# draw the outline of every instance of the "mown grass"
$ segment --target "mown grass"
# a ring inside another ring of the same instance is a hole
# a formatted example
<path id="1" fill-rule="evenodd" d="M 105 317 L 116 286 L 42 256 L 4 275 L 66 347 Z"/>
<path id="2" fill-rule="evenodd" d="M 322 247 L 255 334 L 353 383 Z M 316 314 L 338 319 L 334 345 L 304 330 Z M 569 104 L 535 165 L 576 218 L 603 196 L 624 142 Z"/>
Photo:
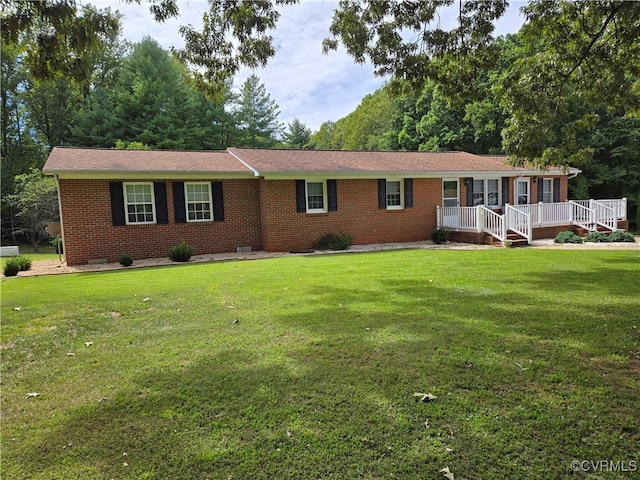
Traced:
<path id="1" fill-rule="evenodd" d="M 61 257 L 56 253 L 55 254 L 55 249 L 49 245 L 41 245 L 39 248 L 40 252 L 35 252 L 34 247 L 30 245 L 26 245 L 22 244 L 19 247 L 20 256 L 26 256 L 34 261 L 51 260 L 57 260 Z M 6 262 L 9 257 L 4 257 L 0 259 L 0 268 L 4 268 Z"/>
<path id="2" fill-rule="evenodd" d="M 122 479 L 445 478 L 439 470 L 448 466 L 457 479 L 572 479 L 571 460 L 640 462 L 640 294 L 640 252 L 634 251 L 495 250 L 477 251 L 403 251 L 286 258 L 253 261 L 186 265 L 104 273 L 8 279 L 2 282 L 2 478 L 58 479 L 69 478 L 118 478 Z M 580 472 L 579 478 L 631 478 L 631 472 Z M 433 403 L 417 403 L 414 391 L 438 395 Z"/>

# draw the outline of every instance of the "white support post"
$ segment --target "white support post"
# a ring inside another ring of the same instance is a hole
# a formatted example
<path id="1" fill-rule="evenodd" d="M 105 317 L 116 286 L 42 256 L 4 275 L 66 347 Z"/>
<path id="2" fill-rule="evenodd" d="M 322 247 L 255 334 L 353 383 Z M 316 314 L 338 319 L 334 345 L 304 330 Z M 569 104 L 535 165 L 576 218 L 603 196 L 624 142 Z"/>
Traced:
<path id="1" fill-rule="evenodd" d="M 441 211 L 441 207 L 439 206 L 437 206 L 437 227 L 438 229 L 442 227 Z"/>
<path id="2" fill-rule="evenodd" d="M 506 233 L 509 229 L 510 221 L 510 214 L 509 216 L 510 209 L 510 205 L 509 203 L 505 203 L 503 219 L 504 224 L 505 228 L 504 233 L 506 239 Z"/>
<path id="3" fill-rule="evenodd" d="M 574 204 L 572 201 L 568 200 L 567 201 L 569 204 L 569 224 L 572 225 L 574 224 L 574 208 L 575 210 Z"/>
<path id="4" fill-rule="evenodd" d="M 625 197 L 622 198 L 623 206 L 624 210 L 623 211 L 623 216 L 621 219 L 622 221 L 626 221 L 627 219 L 627 198 Z"/>
<path id="5" fill-rule="evenodd" d="M 538 226 L 542 227 L 544 222 L 543 214 L 544 212 L 544 206 L 543 202 L 538 202 L 537 208 L 537 212 Z"/>
<path id="6" fill-rule="evenodd" d="M 484 228 L 483 216 L 483 212 L 482 211 L 481 206 L 476 206 L 476 223 L 477 231 L 478 233 L 482 233 Z"/>

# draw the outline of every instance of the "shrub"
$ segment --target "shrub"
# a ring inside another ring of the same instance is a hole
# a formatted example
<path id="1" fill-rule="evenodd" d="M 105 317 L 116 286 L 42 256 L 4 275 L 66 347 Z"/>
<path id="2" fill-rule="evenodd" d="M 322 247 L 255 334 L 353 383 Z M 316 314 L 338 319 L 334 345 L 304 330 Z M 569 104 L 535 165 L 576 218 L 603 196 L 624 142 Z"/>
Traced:
<path id="1" fill-rule="evenodd" d="M 565 231 L 557 234 L 554 239 L 554 243 L 583 243 L 583 238 L 577 235 L 570 231 Z"/>
<path id="2" fill-rule="evenodd" d="M 627 232 L 622 230 L 620 230 L 613 232 L 609 237 L 611 242 L 635 242 L 635 238 L 633 234 L 631 232 Z"/>
<path id="3" fill-rule="evenodd" d="M 20 270 L 20 265 L 18 257 L 12 257 L 7 260 L 4 267 L 3 272 L 6 277 L 16 276 Z"/>
<path id="4" fill-rule="evenodd" d="M 190 245 L 183 241 L 173 247 L 169 250 L 168 255 L 171 260 L 175 262 L 187 262 L 191 257 L 194 253 L 194 248 Z"/>
<path id="5" fill-rule="evenodd" d="M 131 266 L 133 263 L 133 259 L 132 255 L 128 254 L 124 254 L 120 257 L 119 262 L 122 266 L 127 267 Z"/>
<path id="6" fill-rule="evenodd" d="M 611 241 L 609 235 L 605 234 L 601 232 L 590 232 L 586 238 L 585 237 L 585 242 L 606 243 L 610 242 Z"/>
<path id="7" fill-rule="evenodd" d="M 434 244 L 441 244 L 447 242 L 450 234 L 450 230 L 446 228 L 437 228 L 432 231 L 430 237 Z"/>
<path id="8" fill-rule="evenodd" d="M 49 242 L 52 248 L 53 246 L 55 253 L 59 254 L 63 254 L 63 239 L 59 237 L 58 238 L 54 238 Z"/>
<path id="9" fill-rule="evenodd" d="M 345 233 L 330 233 L 322 236 L 319 241 L 314 244 L 313 248 L 317 250 L 345 250 L 352 244 L 353 238 L 352 236 Z"/>
<path id="10" fill-rule="evenodd" d="M 20 271 L 27 271 L 31 269 L 32 265 L 32 259 L 27 257 L 18 256 L 16 259 L 17 260 Z"/>

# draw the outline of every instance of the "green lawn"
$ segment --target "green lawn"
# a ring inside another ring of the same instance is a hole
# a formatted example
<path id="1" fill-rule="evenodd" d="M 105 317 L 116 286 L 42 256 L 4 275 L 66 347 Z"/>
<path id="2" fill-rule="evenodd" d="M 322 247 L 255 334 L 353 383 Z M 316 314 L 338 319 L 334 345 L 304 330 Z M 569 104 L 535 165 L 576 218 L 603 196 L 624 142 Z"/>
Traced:
<path id="1" fill-rule="evenodd" d="M 22 244 L 19 247 L 20 256 L 27 257 L 33 261 L 52 260 L 57 260 L 61 257 L 56 253 L 54 248 L 47 244 L 45 245 L 40 245 L 39 249 L 40 251 L 36 253 L 34 247 L 30 245 L 26 245 Z M 4 268 L 6 262 L 9 257 L 2 257 L 0 260 L 0 267 Z"/>
<path id="2" fill-rule="evenodd" d="M 57 479 L 324 479 L 445 479 L 440 470 L 448 466 L 457 479 L 637 478 L 640 460 L 640 251 L 493 249 L 470 251 L 419 250 L 315 256 L 183 265 L 102 273 L 6 279 L 2 283 L 2 478 Z M 439 398 L 429 404 L 416 401 L 415 392 L 431 393 Z M 574 459 L 593 471 L 571 473 Z"/>

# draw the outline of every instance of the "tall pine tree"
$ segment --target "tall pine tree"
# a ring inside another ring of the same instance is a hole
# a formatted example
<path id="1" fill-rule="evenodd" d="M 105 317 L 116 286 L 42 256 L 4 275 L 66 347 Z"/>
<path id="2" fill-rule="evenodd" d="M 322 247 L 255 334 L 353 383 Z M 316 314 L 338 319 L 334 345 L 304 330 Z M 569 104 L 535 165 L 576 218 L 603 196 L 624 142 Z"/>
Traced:
<path id="1" fill-rule="evenodd" d="M 231 142 L 236 146 L 247 147 L 272 147 L 276 145 L 283 130 L 283 125 L 278 119 L 280 114 L 279 107 L 266 91 L 265 87 L 256 75 L 250 75 L 244 83 L 237 101 L 237 107 L 235 111 L 237 130 L 236 138 Z"/>

